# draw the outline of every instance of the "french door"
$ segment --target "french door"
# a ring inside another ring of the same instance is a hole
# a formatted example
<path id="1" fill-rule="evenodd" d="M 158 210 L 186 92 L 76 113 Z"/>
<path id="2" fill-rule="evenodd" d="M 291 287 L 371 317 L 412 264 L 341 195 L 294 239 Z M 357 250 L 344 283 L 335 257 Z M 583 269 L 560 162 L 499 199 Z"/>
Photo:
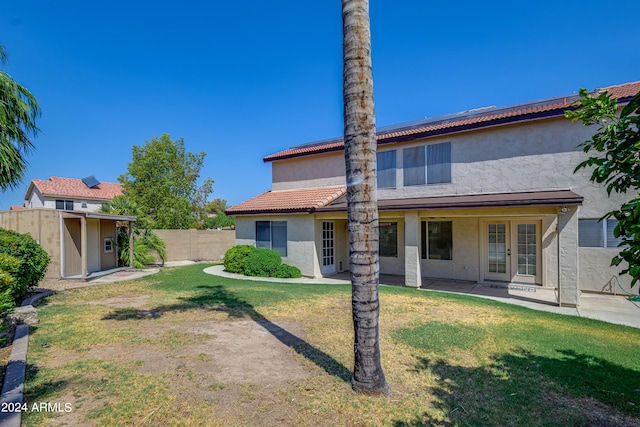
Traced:
<path id="1" fill-rule="evenodd" d="M 335 226 L 333 221 L 322 221 L 322 274 L 328 274 L 335 273 L 335 238 L 334 240 L 335 232 Z"/>
<path id="2" fill-rule="evenodd" d="M 537 220 L 486 220 L 483 225 L 484 233 L 483 245 L 484 249 L 484 280 L 490 280 L 529 284 L 541 284 L 541 222 Z"/>

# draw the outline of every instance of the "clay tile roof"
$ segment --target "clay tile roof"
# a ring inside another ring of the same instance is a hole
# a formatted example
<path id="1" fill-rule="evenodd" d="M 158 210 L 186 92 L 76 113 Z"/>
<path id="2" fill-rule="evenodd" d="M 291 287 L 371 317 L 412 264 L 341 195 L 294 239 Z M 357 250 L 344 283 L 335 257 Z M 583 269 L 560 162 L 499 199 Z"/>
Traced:
<path id="1" fill-rule="evenodd" d="M 111 200 L 116 196 L 123 194 L 121 184 L 104 182 L 99 183 L 97 186 L 90 188 L 80 179 L 52 177 L 47 180 L 43 180 L 33 179 L 28 190 L 25 199 L 29 199 L 30 194 L 34 187 L 38 189 L 42 195 L 47 196 L 63 197 L 80 199 L 103 200 Z"/>
<path id="2" fill-rule="evenodd" d="M 271 214 L 282 213 L 312 213 L 317 209 L 328 205 L 346 194 L 346 186 L 333 186 L 328 187 L 276 191 L 268 191 L 258 196 L 227 209 L 226 214 L 231 216 L 244 215 Z"/>
<path id="3" fill-rule="evenodd" d="M 378 144 L 398 142 L 446 134 L 499 125 L 549 117 L 556 117 L 563 116 L 565 110 L 570 108 L 572 102 L 578 99 L 577 94 L 515 106 L 499 108 L 494 107 L 482 108 L 424 120 L 408 124 L 402 124 L 378 130 L 377 135 Z M 333 139 L 294 147 L 263 157 L 265 162 L 344 150 L 344 144 L 343 139 Z M 616 99 L 623 103 L 640 91 L 640 81 L 597 89 L 593 92 L 600 93 L 607 91 Z"/>
<path id="4" fill-rule="evenodd" d="M 636 95 L 640 90 L 640 81 L 628 83 L 617 85 L 599 89 L 598 90 L 599 93 L 602 93 L 606 91 L 610 93 L 614 99 L 623 99 L 632 97 Z"/>

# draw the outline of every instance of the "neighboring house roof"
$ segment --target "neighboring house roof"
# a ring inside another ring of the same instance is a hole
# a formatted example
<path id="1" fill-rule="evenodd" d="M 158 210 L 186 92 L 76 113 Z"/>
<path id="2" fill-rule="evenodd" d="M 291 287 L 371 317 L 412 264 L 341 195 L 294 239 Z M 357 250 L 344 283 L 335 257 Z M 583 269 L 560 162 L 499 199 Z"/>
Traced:
<path id="1" fill-rule="evenodd" d="M 545 191 L 464 195 L 399 199 L 385 199 L 377 201 L 379 211 L 436 210 L 445 210 L 479 208 L 504 208 L 558 206 L 577 206 L 582 205 L 583 197 L 569 190 L 551 190 Z M 346 193 L 346 186 L 290 190 L 270 191 L 228 209 L 226 213 L 233 216 L 302 213 L 347 212 L 347 202 L 343 197 Z"/>
<path id="2" fill-rule="evenodd" d="M 79 179 L 55 177 L 51 177 L 47 180 L 43 180 L 33 179 L 24 198 L 29 200 L 35 188 L 45 197 L 61 197 L 73 199 L 104 200 L 106 201 L 111 200 L 116 196 L 123 194 L 121 184 L 102 182 L 90 188 L 83 180 Z"/>
<path id="3" fill-rule="evenodd" d="M 572 108 L 572 103 L 580 98 L 576 95 L 569 95 L 536 102 L 501 108 L 489 107 L 443 116 L 431 118 L 415 122 L 396 125 L 385 128 L 377 129 L 377 139 L 379 145 L 460 132 L 476 129 L 546 118 L 563 116 L 565 111 Z M 280 160 L 344 150 L 344 141 L 340 138 L 328 140 L 294 147 L 264 157 L 264 162 Z M 597 95 L 606 91 L 621 104 L 628 102 L 636 93 L 640 92 L 640 81 L 597 89 L 591 93 Z"/>
<path id="4" fill-rule="evenodd" d="M 346 186 L 333 186 L 329 187 L 302 189 L 275 191 L 268 191 L 258 196 L 227 209 L 226 214 L 231 216 L 242 215 L 269 214 L 296 213 L 311 213 L 318 209 L 328 205 L 346 194 Z"/>
<path id="5" fill-rule="evenodd" d="M 10 210 L 21 210 L 25 209 L 25 206 L 21 205 L 11 205 L 10 208 Z"/>

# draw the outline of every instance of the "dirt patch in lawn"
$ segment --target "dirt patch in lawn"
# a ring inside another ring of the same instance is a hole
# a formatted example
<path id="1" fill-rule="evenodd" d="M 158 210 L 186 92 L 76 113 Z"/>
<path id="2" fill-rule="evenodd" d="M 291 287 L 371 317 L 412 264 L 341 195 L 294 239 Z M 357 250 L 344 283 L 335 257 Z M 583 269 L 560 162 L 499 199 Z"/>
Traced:
<path id="1" fill-rule="evenodd" d="M 146 318 L 150 320 L 140 323 L 141 339 L 135 342 L 95 347 L 78 351 L 53 348 L 47 349 L 46 366 L 59 367 L 73 361 L 91 358 L 134 365 L 140 373 L 158 373 L 181 369 L 191 370 L 203 382 L 274 384 L 306 378 L 310 375 L 309 368 L 303 365 L 292 347 L 298 344 L 304 343 L 302 327 L 298 322 L 288 320 L 275 323 L 264 319 L 225 321 L 221 322 L 208 320 L 175 323 L 154 318 L 153 312 L 147 305 L 151 295 L 125 295 L 87 303 L 105 306 L 117 309 L 134 309 L 140 311 L 140 316 L 131 316 L 138 319 Z M 111 320 L 116 327 L 121 320 Z"/>
<path id="2" fill-rule="evenodd" d="M 151 295 L 129 295 L 125 296 L 121 296 L 95 301 L 91 301 L 87 304 L 98 305 L 105 305 L 109 307 L 116 308 L 143 308 L 147 307 Z"/>

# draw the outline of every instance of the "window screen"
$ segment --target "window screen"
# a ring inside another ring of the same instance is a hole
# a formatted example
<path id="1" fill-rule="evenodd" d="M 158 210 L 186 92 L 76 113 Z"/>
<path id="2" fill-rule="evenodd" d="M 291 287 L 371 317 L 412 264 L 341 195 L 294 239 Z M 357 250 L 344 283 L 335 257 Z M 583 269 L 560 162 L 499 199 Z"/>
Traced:
<path id="1" fill-rule="evenodd" d="M 378 188 L 396 188 L 396 152 L 394 151 L 377 152 L 377 184 Z"/>

